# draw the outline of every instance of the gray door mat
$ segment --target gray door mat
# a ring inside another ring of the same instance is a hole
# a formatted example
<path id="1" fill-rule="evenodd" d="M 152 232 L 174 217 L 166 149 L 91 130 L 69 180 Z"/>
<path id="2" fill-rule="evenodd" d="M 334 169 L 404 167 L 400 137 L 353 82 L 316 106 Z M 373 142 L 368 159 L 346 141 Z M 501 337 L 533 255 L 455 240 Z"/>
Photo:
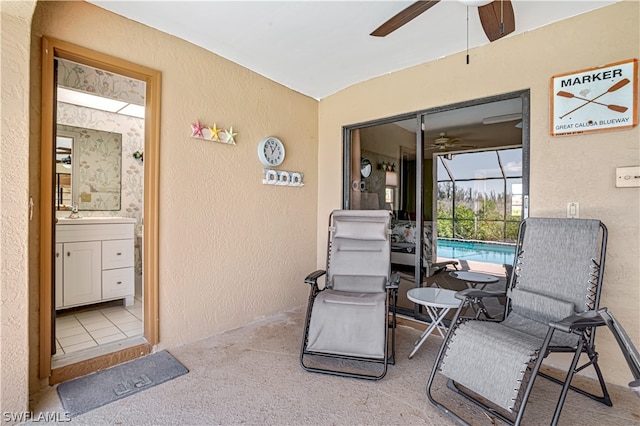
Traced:
<path id="1" fill-rule="evenodd" d="M 170 354 L 166 351 L 162 351 L 85 376 L 59 384 L 57 390 L 64 409 L 71 418 L 115 401 L 188 373 L 190 371 Z"/>

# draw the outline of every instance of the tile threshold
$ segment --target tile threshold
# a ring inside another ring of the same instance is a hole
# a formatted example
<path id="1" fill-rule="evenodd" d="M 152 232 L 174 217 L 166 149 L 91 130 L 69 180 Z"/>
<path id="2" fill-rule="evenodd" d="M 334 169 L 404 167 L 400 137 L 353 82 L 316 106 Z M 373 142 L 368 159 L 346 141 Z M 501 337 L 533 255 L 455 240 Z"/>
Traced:
<path id="1" fill-rule="evenodd" d="M 148 343 L 142 335 L 129 337 L 113 342 L 104 344 L 91 348 L 84 349 L 78 352 L 73 352 L 68 354 L 58 355 L 53 355 L 52 360 L 51 368 L 55 369 L 91 359 L 100 356 L 115 352 L 142 344 L 146 344 Z"/>

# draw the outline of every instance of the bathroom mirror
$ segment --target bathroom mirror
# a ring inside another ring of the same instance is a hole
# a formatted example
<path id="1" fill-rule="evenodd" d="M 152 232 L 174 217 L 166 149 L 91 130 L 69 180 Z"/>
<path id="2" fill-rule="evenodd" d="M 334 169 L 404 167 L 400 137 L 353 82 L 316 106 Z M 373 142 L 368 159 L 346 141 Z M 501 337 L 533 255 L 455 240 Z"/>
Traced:
<path id="1" fill-rule="evenodd" d="M 121 207 L 121 175 L 122 153 L 122 134 L 59 124 L 57 128 L 56 141 L 56 209 L 61 210 L 70 210 L 72 206 L 77 206 L 79 211 L 118 211 Z M 70 191 L 67 185 L 70 181 Z"/>
<path id="2" fill-rule="evenodd" d="M 370 176 L 372 170 L 372 166 L 370 160 L 367 160 L 369 159 L 363 157 L 361 160 L 361 173 L 362 177 L 366 178 Z"/>

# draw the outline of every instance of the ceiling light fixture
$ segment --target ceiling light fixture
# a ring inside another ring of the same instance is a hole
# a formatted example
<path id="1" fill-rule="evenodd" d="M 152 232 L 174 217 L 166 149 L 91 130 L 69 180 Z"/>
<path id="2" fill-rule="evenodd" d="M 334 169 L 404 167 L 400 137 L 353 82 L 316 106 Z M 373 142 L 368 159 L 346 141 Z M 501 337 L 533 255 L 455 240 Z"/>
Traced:
<path id="1" fill-rule="evenodd" d="M 492 2 L 492 0 L 457 0 L 461 3 L 466 6 L 474 7 L 478 7 L 486 5 Z"/>
<path id="2" fill-rule="evenodd" d="M 482 122 L 484 124 L 494 124 L 523 119 L 522 118 L 522 113 L 511 113 L 513 114 L 508 114 L 497 116 L 488 117 L 483 119 Z"/>
<path id="3" fill-rule="evenodd" d="M 144 118 L 144 106 L 132 104 L 125 102 L 99 96 L 62 87 L 57 87 L 57 101 L 84 107 L 115 113 L 123 114 L 140 118 Z"/>
<path id="4" fill-rule="evenodd" d="M 141 105 L 133 104 L 127 104 L 126 106 L 116 112 L 119 114 L 122 114 L 136 117 L 140 118 L 144 118 L 145 114 L 145 107 Z"/>
<path id="5" fill-rule="evenodd" d="M 57 100 L 61 102 L 72 104 L 115 113 L 127 105 L 127 103 L 86 93 L 68 89 L 63 87 L 58 87 L 57 94 Z"/>

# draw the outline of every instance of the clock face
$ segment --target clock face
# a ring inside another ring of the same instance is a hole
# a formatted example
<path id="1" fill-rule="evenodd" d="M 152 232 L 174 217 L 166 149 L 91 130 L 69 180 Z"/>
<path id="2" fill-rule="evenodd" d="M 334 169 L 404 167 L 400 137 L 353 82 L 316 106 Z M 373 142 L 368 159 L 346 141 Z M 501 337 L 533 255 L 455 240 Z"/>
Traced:
<path id="1" fill-rule="evenodd" d="M 268 166 L 277 166 L 281 164 L 284 160 L 285 156 L 285 150 L 283 145 L 281 141 L 274 137 L 269 137 L 260 142 L 258 149 L 258 155 L 260 160 L 263 165 Z"/>
<path id="2" fill-rule="evenodd" d="M 361 161 L 361 173 L 362 177 L 366 178 L 370 176 L 372 169 L 372 165 L 370 161 L 366 158 L 362 158 Z"/>

